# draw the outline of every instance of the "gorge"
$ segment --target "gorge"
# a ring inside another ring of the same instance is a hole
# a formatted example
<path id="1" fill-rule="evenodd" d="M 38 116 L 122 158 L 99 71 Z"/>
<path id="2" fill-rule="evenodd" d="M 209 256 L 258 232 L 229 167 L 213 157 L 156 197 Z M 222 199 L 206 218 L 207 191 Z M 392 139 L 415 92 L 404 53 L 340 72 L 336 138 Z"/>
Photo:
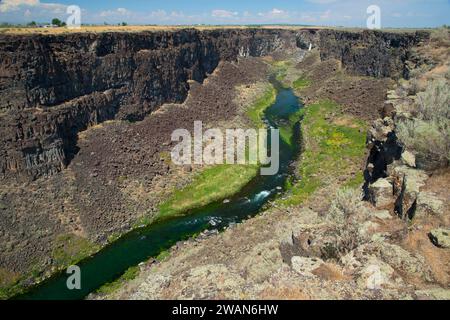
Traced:
<path id="1" fill-rule="evenodd" d="M 297 133 L 294 145 L 282 145 L 282 175 L 252 179 L 224 202 L 222 198 L 185 211 L 189 214 L 155 223 L 161 206 L 175 191 L 189 186 L 198 169 L 190 167 L 174 168 L 167 157 L 173 144 L 170 137 L 173 130 L 193 125 L 196 120 L 233 127 L 234 123 L 249 123 L 242 106 L 254 105 L 269 86 L 276 87 L 277 98 L 266 111 L 267 126 L 287 126 L 289 134 L 299 122 L 290 123 L 290 113 L 278 115 L 283 106 L 291 105 L 295 114 L 299 96 L 307 104 L 328 98 L 348 107 L 357 118 L 373 120 L 382 110 L 388 85 L 402 78 L 408 79 L 414 68 L 423 61 L 411 49 L 429 40 L 429 32 L 348 31 L 336 29 L 302 28 L 292 29 L 244 28 L 207 30 L 185 29 L 168 32 L 148 32 L 72 33 L 60 35 L 0 35 L 0 93 L 2 100 L 0 107 L 0 169 L 1 241 L 0 268 L 13 281 L 30 282 L 37 274 L 46 278 L 69 263 L 83 261 L 86 267 L 98 258 L 104 266 L 112 260 L 123 261 L 99 278 L 97 265 L 89 276 L 96 279 L 83 292 L 71 297 L 83 298 L 104 283 L 113 280 L 128 268 L 161 253 L 182 240 L 208 228 L 214 230 L 238 223 L 261 212 L 262 206 L 279 198 L 285 202 L 291 192 L 287 172 L 294 176 L 294 164 L 300 143 Z M 71 295 L 52 286 L 52 280 L 64 284 L 64 277 L 49 280 L 48 297 Z M 310 89 L 295 88 L 285 80 L 295 76 L 304 82 L 313 82 Z M 357 120 L 349 128 L 364 136 L 364 127 Z M 330 80 L 339 83 L 342 94 L 326 84 Z M 121 257 L 128 246 L 135 253 L 124 261 Z M 372 90 L 355 91 L 354 80 Z M 310 75 L 307 80 L 298 74 L 299 70 Z M 238 92 L 251 94 L 237 100 Z M 304 180 L 306 175 L 297 176 L 294 180 Z M 277 80 L 268 76 L 277 71 Z M 318 61 L 309 63 L 315 53 Z M 99 251 L 92 259 L 83 259 Z M 211 216 L 222 219 L 211 222 Z M 332 111 L 331 119 L 340 112 Z M 313 52 L 307 51 L 312 43 Z M 228 220 L 230 212 L 236 213 Z"/>

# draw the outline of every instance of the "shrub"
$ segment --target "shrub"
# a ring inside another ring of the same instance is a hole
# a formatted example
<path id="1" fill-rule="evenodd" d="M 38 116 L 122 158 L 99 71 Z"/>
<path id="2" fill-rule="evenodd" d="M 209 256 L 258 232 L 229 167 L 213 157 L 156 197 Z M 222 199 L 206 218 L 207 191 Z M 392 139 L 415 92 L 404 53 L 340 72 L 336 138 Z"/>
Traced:
<path id="1" fill-rule="evenodd" d="M 450 89 L 447 81 L 443 79 L 438 79 L 440 80 L 435 80 L 429 83 L 425 91 L 417 94 L 418 98 L 417 109 L 418 114 L 418 118 L 424 120 L 440 120 L 443 118 L 450 119 L 450 109 L 449 105 L 450 101 Z"/>
<path id="2" fill-rule="evenodd" d="M 329 210 L 329 217 L 331 217 L 334 222 L 340 223 L 344 223 L 350 219 L 354 218 L 356 216 L 364 210 L 364 208 L 361 202 L 363 197 L 362 193 L 358 190 L 350 189 L 345 188 L 337 192 Z"/>
<path id="3" fill-rule="evenodd" d="M 450 46 L 450 32 L 448 28 L 446 27 L 440 27 L 442 28 L 435 29 L 431 34 L 431 39 L 437 43 L 437 45 L 442 46 Z"/>
<path id="4" fill-rule="evenodd" d="M 439 79 L 429 83 L 426 90 L 417 94 L 418 99 L 416 104 L 413 109 L 415 118 L 401 121 L 397 126 L 396 130 L 398 138 L 403 145 L 414 152 L 418 161 L 418 166 L 427 169 L 435 169 L 444 166 L 448 166 L 450 159 L 450 90 L 446 79 Z"/>
<path id="5" fill-rule="evenodd" d="M 450 159 L 450 127 L 448 119 L 426 121 L 418 119 L 413 119 L 400 122 L 397 126 L 397 136 L 404 146 L 413 151 L 416 156 L 417 164 L 420 168 L 431 169 L 436 169 L 440 167 L 447 166 Z"/>
<path id="6" fill-rule="evenodd" d="M 334 241 L 335 252 L 340 257 L 351 251 L 363 243 L 367 242 L 368 240 L 366 236 L 360 232 L 360 222 L 366 221 L 368 218 L 368 213 L 362 201 L 363 195 L 361 191 L 353 189 L 342 189 L 337 192 L 335 197 L 328 212 L 328 217 L 331 223 L 330 231 Z"/>

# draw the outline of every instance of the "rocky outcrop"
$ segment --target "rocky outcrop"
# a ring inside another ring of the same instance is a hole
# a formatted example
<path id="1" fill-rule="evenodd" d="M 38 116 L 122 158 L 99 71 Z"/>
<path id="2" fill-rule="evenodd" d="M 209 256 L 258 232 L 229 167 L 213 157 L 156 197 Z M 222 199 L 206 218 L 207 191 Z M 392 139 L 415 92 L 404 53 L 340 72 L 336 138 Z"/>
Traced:
<path id="1" fill-rule="evenodd" d="M 450 249 L 450 229 L 448 228 L 438 228 L 440 229 L 435 229 L 430 232 L 429 236 L 432 242 L 437 246 L 441 248 L 443 248 Z"/>
<path id="2" fill-rule="evenodd" d="M 371 184 L 369 188 L 370 198 L 373 203 L 376 207 L 383 207 L 388 205 L 393 202 L 392 201 L 393 193 L 393 188 L 392 183 L 391 183 L 386 179 L 378 179 L 375 183 Z"/>

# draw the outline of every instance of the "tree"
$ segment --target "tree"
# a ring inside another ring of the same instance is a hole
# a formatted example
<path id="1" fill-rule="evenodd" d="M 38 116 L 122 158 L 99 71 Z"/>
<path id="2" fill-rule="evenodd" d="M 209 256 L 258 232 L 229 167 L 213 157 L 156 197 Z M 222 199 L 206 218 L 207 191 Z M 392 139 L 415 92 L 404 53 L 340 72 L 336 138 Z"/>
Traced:
<path id="1" fill-rule="evenodd" d="M 54 18 L 53 20 L 52 18 L 52 24 L 58 26 L 58 27 L 62 25 L 61 19 L 60 21 L 58 18 Z"/>
<path id="2" fill-rule="evenodd" d="M 34 21 L 31 22 L 27 24 L 29 25 L 27 26 L 32 27 L 36 27 L 37 25 L 38 24 Z"/>
<path id="3" fill-rule="evenodd" d="M 127 26 L 128 25 L 127 22 L 122 22 L 122 26 Z"/>

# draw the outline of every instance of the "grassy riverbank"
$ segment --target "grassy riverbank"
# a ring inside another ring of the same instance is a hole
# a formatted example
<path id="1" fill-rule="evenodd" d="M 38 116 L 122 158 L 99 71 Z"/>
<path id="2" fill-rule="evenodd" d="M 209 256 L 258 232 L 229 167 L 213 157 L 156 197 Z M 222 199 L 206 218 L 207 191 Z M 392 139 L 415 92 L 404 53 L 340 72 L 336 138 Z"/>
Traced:
<path id="1" fill-rule="evenodd" d="M 310 105 L 302 109 L 303 117 L 302 125 L 303 147 L 303 151 L 298 168 L 299 181 L 288 186 L 290 194 L 285 200 L 280 200 L 281 203 L 287 205 L 297 205 L 306 200 L 309 196 L 326 182 L 330 176 L 338 176 L 344 173 L 362 158 L 365 152 L 366 124 L 362 121 L 342 113 L 339 105 L 332 101 L 322 101 L 317 103 Z M 353 186 L 362 183 L 363 179 L 362 175 L 356 173 L 353 177 L 349 172 L 348 186 Z"/>
<path id="2" fill-rule="evenodd" d="M 275 102 L 277 93 L 274 87 L 270 85 L 265 92 L 263 96 L 254 103 L 252 107 L 248 109 L 246 113 L 248 117 L 257 128 L 262 128 L 265 126 L 263 121 L 264 111 L 271 105 Z"/>
<path id="3" fill-rule="evenodd" d="M 160 212 L 157 218 L 165 218 L 178 215 L 184 213 L 189 210 L 204 206 L 208 204 L 231 196 L 236 193 L 254 178 L 258 172 L 259 167 L 256 165 L 225 165 L 217 165 L 206 169 L 199 174 L 190 185 L 183 189 L 175 192 L 169 200 L 163 203 L 160 207 Z"/>
<path id="4" fill-rule="evenodd" d="M 206 168 L 194 178 L 193 182 L 183 189 L 175 191 L 173 195 L 166 201 L 160 205 L 160 212 L 156 219 L 161 219 L 179 215 L 193 209 L 198 208 L 234 195 L 253 179 L 258 173 L 259 169 L 259 165 L 233 165 L 223 164 Z M 276 90 L 271 86 L 268 87 L 263 96 L 256 101 L 246 112 L 247 117 L 251 120 L 255 127 L 260 128 L 264 127 L 264 123 L 262 120 L 264 111 L 275 102 L 276 96 Z"/>

